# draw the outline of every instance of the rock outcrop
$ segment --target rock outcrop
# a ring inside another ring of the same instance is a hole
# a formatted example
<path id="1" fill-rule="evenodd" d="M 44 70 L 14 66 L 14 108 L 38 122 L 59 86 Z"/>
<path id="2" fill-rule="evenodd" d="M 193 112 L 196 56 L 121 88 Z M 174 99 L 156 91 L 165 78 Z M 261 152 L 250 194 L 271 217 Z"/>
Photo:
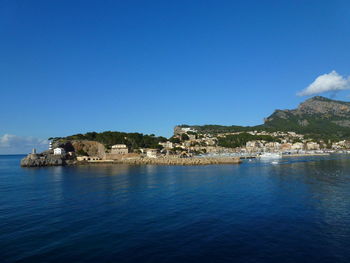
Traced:
<path id="1" fill-rule="evenodd" d="M 45 151 L 39 154 L 30 154 L 21 160 L 21 167 L 30 167 L 53 166 L 61 166 L 69 164 L 74 164 L 76 161 L 76 155 L 84 155 L 96 157 L 103 159 L 105 155 L 105 149 L 104 145 L 98 142 L 92 141 L 85 141 L 81 140 L 68 141 L 60 140 L 53 143 L 53 148 L 60 147 L 64 149 L 67 154 L 59 155 L 54 155 L 52 150 Z"/>
<path id="2" fill-rule="evenodd" d="M 299 105 L 299 106 L 295 111 L 295 113 L 304 114 L 320 114 L 327 115 L 335 117 L 349 117 L 350 109 L 350 103 L 341 101 L 333 100 L 319 96 L 317 96 L 307 100 Z"/>
<path id="3" fill-rule="evenodd" d="M 104 145 L 98 142 L 94 141 L 75 140 L 70 142 L 76 153 L 82 153 L 82 155 L 92 156 L 102 158 L 104 158 L 106 153 L 106 150 Z"/>
<path id="4" fill-rule="evenodd" d="M 326 119 L 343 118 L 347 119 L 350 118 L 350 103 L 341 101 L 333 100 L 321 96 L 317 96 L 307 100 L 299 105 L 296 109 L 290 110 L 277 110 L 269 117 L 266 120 L 267 123 L 279 118 L 280 119 L 290 119 L 292 115 L 296 118 L 311 116 L 315 116 Z"/>
<path id="5" fill-rule="evenodd" d="M 24 167 L 32 167 L 51 166 L 60 166 L 65 165 L 67 164 L 65 156 L 49 154 L 30 154 L 21 160 L 21 166 Z"/>
<path id="6" fill-rule="evenodd" d="M 96 141 L 84 140 L 71 140 L 61 139 L 54 142 L 52 147 L 55 148 L 59 147 L 64 149 L 66 153 L 71 152 L 77 153 L 80 155 L 92 156 L 102 158 L 104 157 L 106 150 L 105 146 L 102 144 Z"/>

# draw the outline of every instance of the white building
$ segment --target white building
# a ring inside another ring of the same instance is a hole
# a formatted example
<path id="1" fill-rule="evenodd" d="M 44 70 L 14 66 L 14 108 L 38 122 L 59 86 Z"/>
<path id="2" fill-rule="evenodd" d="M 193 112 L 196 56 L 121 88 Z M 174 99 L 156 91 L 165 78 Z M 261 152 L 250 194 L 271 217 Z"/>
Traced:
<path id="1" fill-rule="evenodd" d="M 77 160 L 80 161 L 96 161 L 101 160 L 101 158 L 94 156 L 77 156 Z"/>
<path id="2" fill-rule="evenodd" d="M 297 142 L 295 143 L 291 146 L 292 151 L 293 150 L 303 150 L 304 146 L 304 144 L 299 142 Z"/>
<path id="3" fill-rule="evenodd" d="M 320 149 L 320 145 L 318 143 L 314 142 L 308 142 L 306 145 L 306 149 L 309 150 L 318 150 Z"/>
<path id="4" fill-rule="evenodd" d="M 246 144 L 246 148 L 248 152 L 253 152 L 261 150 L 262 147 L 263 149 L 263 145 L 264 146 L 262 142 L 258 141 L 248 141 Z"/>
<path id="5" fill-rule="evenodd" d="M 173 148 L 173 143 L 169 141 L 165 142 L 159 142 L 159 146 L 160 145 L 164 147 L 162 148 L 169 149 Z"/>
<path id="6" fill-rule="evenodd" d="M 280 143 L 276 142 L 267 142 L 269 143 L 265 143 L 264 147 L 268 150 L 271 151 L 275 151 L 280 149 Z"/>
<path id="7" fill-rule="evenodd" d="M 157 158 L 157 156 L 158 150 L 156 149 L 148 149 L 146 153 L 146 156 L 149 158 Z"/>
<path id="8" fill-rule="evenodd" d="M 65 150 L 62 148 L 55 148 L 54 151 L 54 155 L 64 155 L 65 154 Z"/>
<path id="9" fill-rule="evenodd" d="M 113 145 L 111 148 L 111 154 L 128 154 L 128 149 L 126 145 L 124 144 L 115 144 L 117 145 Z"/>
<path id="10" fill-rule="evenodd" d="M 291 148 L 293 150 L 299 151 L 303 149 L 304 149 L 304 144 L 300 142 L 296 142 L 295 144 L 294 142 Z"/>

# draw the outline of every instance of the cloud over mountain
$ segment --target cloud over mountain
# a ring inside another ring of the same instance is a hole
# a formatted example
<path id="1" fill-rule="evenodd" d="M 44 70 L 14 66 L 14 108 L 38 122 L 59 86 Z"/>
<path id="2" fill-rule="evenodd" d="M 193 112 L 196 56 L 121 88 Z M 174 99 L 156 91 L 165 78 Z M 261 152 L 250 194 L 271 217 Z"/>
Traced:
<path id="1" fill-rule="evenodd" d="M 42 151 L 48 148 L 48 140 L 44 139 L 34 138 L 36 137 L 22 136 L 18 136 L 10 134 L 5 134 L 2 136 L 0 136 L 0 154 L 12 154 L 27 153 L 31 152 L 31 148 L 36 148 L 38 151 Z"/>
<path id="2" fill-rule="evenodd" d="M 307 88 L 296 94 L 299 96 L 306 96 L 318 94 L 326 92 L 336 92 L 342 90 L 350 89 L 350 77 L 346 78 L 340 75 L 335 71 L 333 70 L 332 72 L 318 76 Z"/>

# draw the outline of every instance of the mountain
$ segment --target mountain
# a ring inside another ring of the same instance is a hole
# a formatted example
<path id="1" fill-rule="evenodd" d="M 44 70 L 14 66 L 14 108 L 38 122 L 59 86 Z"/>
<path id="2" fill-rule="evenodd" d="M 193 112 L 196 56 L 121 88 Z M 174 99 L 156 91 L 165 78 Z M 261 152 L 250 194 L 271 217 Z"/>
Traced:
<path id="1" fill-rule="evenodd" d="M 333 140 L 346 139 L 350 139 L 350 102 L 334 100 L 319 96 L 317 96 L 307 100 L 299 105 L 296 109 L 288 110 L 276 110 L 268 117 L 264 119 L 264 124 L 260 125 L 247 127 L 243 126 L 228 126 L 212 125 L 194 126 L 182 125 L 179 127 L 190 127 L 204 133 L 213 133 L 234 132 L 251 130 L 280 131 L 293 131 L 315 139 Z"/>
<path id="2" fill-rule="evenodd" d="M 265 120 L 265 122 L 262 126 L 268 129 L 287 131 L 294 131 L 302 134 L 306 134 L 312 137 L 320 137 L 332 139 L 341 139 L 350 137 L 350 103 L 341 101 L 333 100 L 321 96 L 317 96 L 307 100 L 299 105 L 297 109 L 289 110 L 277 110 Z"/>

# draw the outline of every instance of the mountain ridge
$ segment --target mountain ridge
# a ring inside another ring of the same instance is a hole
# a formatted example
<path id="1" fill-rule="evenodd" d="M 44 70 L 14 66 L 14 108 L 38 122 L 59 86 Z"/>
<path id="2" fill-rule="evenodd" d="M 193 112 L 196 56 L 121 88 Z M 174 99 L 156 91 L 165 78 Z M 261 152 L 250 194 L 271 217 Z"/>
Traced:
<path id="1" fill-rule="evenodd" d="M 320 96 L 316 96 L 306 100 L 298 105 L 297 109 L 276 109 L 271 115 L 264 119 L 264 124 L 253 126 L 239 126 L 235 125 L 231 126 L 215 125 L 180 125 L 180 127 L 191 127 L 201 132 L 208 133 L 239 132 L 251 130 L 282 131 L 293 131 L 313 138 L 324 139 L 346 139 L 350 138 L 350 102 L 335 100 Z"/>

